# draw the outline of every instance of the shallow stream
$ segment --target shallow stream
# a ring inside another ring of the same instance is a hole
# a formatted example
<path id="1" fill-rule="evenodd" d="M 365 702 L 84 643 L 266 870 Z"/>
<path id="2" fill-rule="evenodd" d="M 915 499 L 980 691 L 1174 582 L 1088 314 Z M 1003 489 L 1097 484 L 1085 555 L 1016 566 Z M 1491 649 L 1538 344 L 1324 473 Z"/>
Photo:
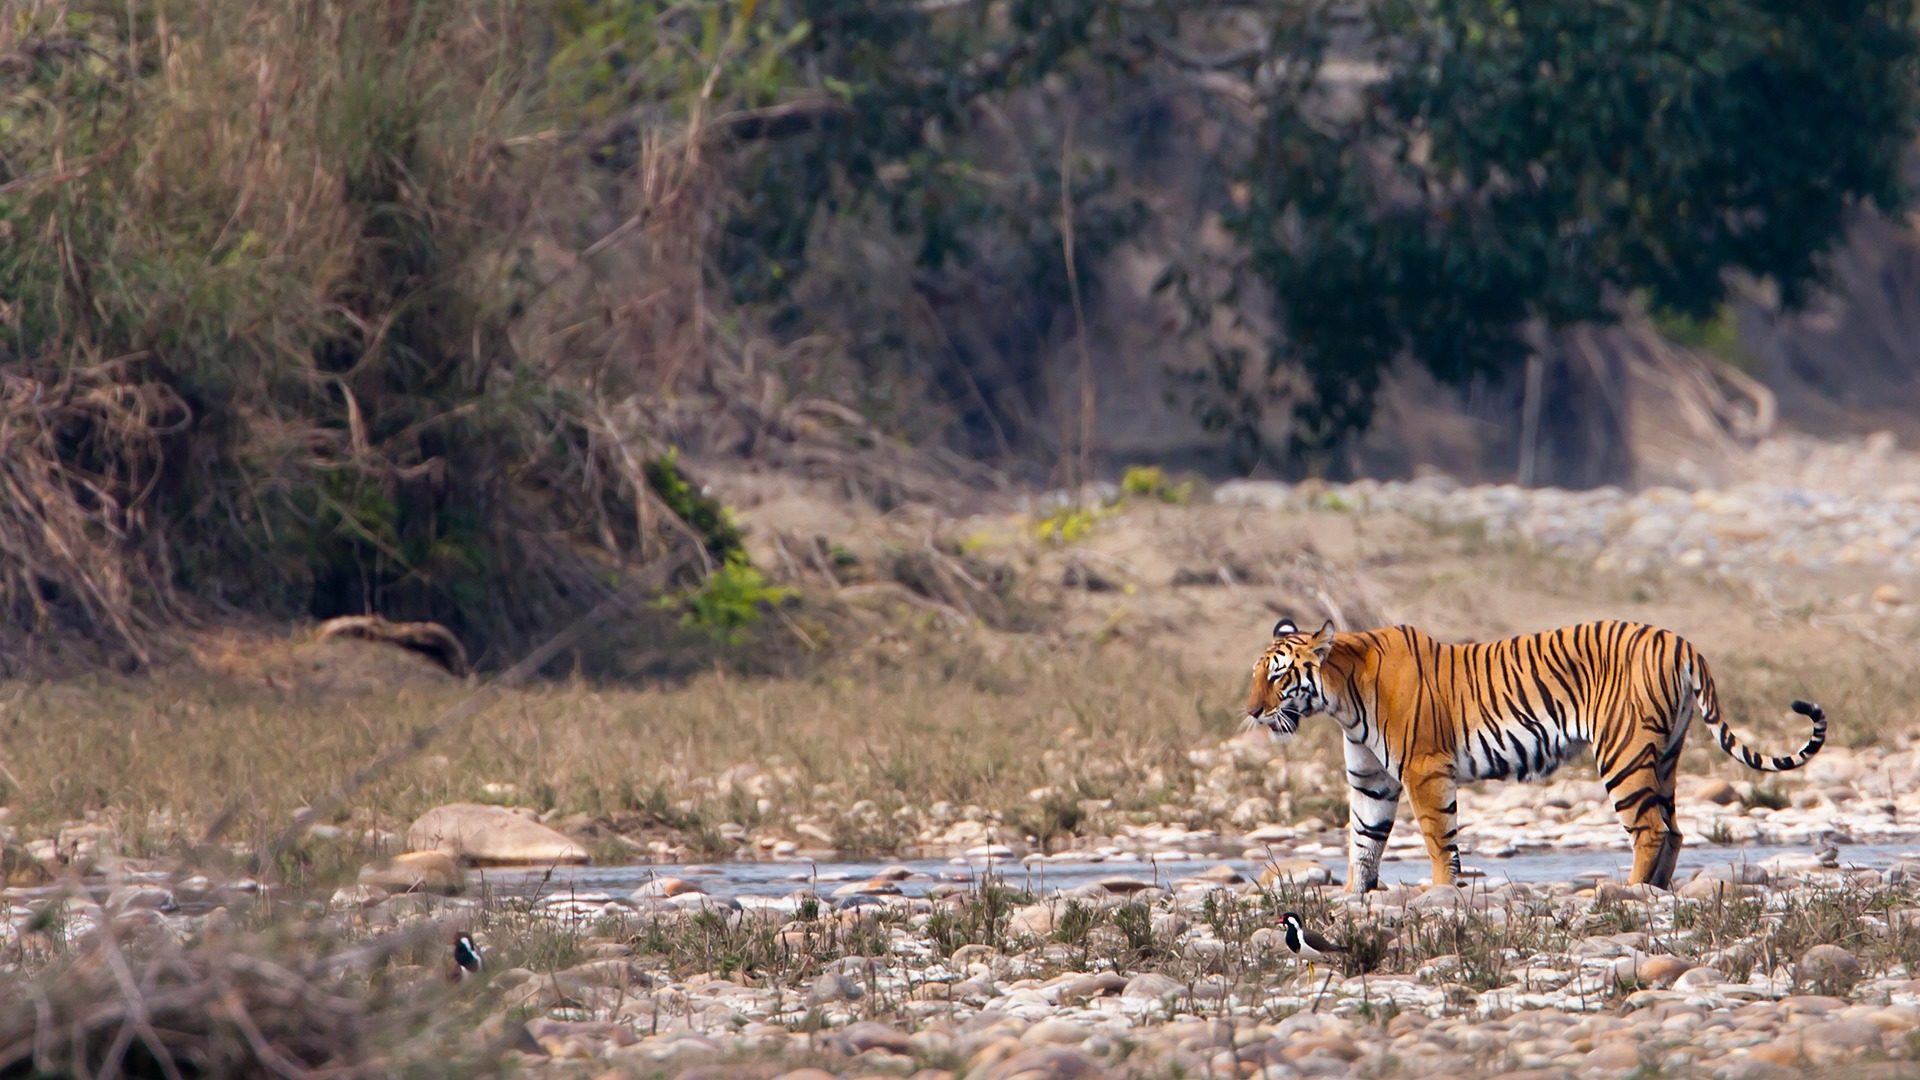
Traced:
<path id="1" fill-rule="evenodd" d="M 893 860 L 817 862 L 803 860 L 535 868 L 501 868 L 473 871 L 473 883 L 501 896 L 600 894 L 622 897 L 654 881 L 671 877 L 692 881 L 708 895 L 718 897 L 778 897 L 809 888 L 825 897 L 847 883 L 867 881 L 887 868 L 904 867 L 913 875 L 894 882 L 902 895 L 922 895 L 940 883 L 973 884 L 993 875 L 1009 886 L 1045 895 L 1108 879 L 1122 878 L 1166 886 L 1226 862 L 1250 879 L 1260 874 L 1261 862 L 1241 859 L 1133 860 L 1073 861 L 1057 857 L 1028 864 L 1012 859 Z M 1529 852 L 1502 858 L 1468 859 L 1468 874 L 1480 871 L 1482 881 L 1571 881 L 1604 877 L 1625 881 L 1631 857 L 1626 850 L 1589 850 Z M 1731 847 L 1702 844 L 1684 848 L 1675 880 L 1685 880 L 1699 869 L 1743 863 L 1757 866 L 1782 854 L 1810 863 L 1812 852 L 1807 846 L 1754 845 Z M 1840 852 L 1840 866 L 1883 869 L 1905 858 L 1920 862 L 1920 841 L 1905 843 L 1847 845 Z M 1380 870 L 1386 883 L 1418 883 L 1430 879 L 1430 864 L 1423 858 L 1385 861 Z M 1345 880 L 1344 860 L 1322 860 L 1336 880 Z"/>

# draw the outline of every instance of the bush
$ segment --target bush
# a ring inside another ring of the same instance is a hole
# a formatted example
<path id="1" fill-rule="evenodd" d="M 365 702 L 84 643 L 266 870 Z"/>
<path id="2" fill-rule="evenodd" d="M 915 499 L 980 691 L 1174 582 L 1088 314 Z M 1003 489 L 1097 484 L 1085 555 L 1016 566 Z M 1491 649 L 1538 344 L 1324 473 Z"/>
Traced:
<path id="1" fill-rule="evenodd" d="M 511 648 L 597 597 L 635 542 L 639 489 L 585 383 L 535 366 L 518 352 L 511 320 L 539 295 L 521 254 L 529 207 L 508 138 L 530 123 L 526 70 L 497 43 L 531 34 L 520 6 L 329 0 L 250 14 L 222 4 L 191 5 L 161 22 L 104 2 L 35 9 L 22 31 L 31 63 L 8 67 L 0 112 L 9 147 L 0 169 L 0 252 L 0 491 L 0 620 L 38 636 L 66 629 L 148 660 L 158 624 L 211 603 L 280 615 L 372 613 L 444 622 L 483 654 Z"/>
<path id="2" fill-rule="evenodd" d="M 1194 485 L 1191 480 L 1176 483 L 1170 480 L 1162 468 L 1155 466 L 1129 466 L 1122 476 L 1121 489 L 1124 495 L 1154 499 L 1171 504 L 1185 504 L 1192 499 Z"/>

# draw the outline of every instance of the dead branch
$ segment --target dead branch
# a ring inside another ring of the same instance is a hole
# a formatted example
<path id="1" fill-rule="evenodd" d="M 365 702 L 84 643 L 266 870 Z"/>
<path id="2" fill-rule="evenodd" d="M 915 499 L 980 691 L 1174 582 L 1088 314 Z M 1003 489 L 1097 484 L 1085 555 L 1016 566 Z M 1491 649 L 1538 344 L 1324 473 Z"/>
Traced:
<path id="1" fill-rule="evenodd" d="M 444 626 L 431 622 L 391 622 L 378 615 L 337 616 L 321 623 L 316 633 L 316 640 L 325 641 L 337 636 L 347 636 L 392 644 L 429 657 L 456 676 L 466 676 L 470 669 L 466 652 L 456 636 Z"/>

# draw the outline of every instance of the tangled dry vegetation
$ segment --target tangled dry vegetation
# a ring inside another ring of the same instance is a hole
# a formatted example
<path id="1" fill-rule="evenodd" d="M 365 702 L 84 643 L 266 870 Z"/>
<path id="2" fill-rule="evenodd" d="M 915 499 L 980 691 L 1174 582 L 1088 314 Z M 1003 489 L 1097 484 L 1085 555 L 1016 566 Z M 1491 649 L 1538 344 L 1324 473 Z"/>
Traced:
<path id="1" fill-rule="evenodd" d="M 558 58 L 550 71 L 499 44 L 539 37 L 544 7 L 336 0 L 263 12 L 206 3 L 161 17 L 90 2 L 27 5 L 0 32 L 0 298 L 0 662 L 18 670 L 49 657 L 148 665 L 178 656 L 169 628 L 244 613 L 272 618 L 369 614 L 445 624 L 481 667 L 499 668 L 642 566 L 688 563 L 679 584 L 696 583 L 712 565 L 645 472 L 672 447 L 737 451 L 845 480 L 879 498 L 949 493 L 983 476 L 958 461 L 900 450 L 853 411 L 788 389 L 749 331 L 728 332 L 705 280 L 708 239 L 727 194 L 715 177 L 740 118 L 709 124 L 697 79 L 684 102 L 671 87 L 616 133 L 565 91 L 574 75 Z M 700 28 L 669 12 L 651 30 L 669 52 Z M 729 39 L 713 65 L 751 65 L 754 47 Z"/>
<path id="2" fill-rule="evenodd" d="M 446 1076 L 491 1075 L 514 1035 L 490 1040 L 479 1024 L 486 1017 L 418 972 L 395 971 L 394 959 L 436 935 L 433 924 L 415 926 L 375 940 L 322 935 L 291 921 L 255 931 L 223 926 L 218 919 L 204 921 L 185 939 L 156 919 L 103 916 L 96 908 L 91 927 L 35 976 L 0 975 L 10 1007 L 0 1011 L 0 1074 L 12 1076 L 111 1076 L 170 1078 L 247 1075 Z M 33 933 L 40 938 L 70 929 L 55 924 Z M 49 902 L 50 914 L 62 910 L 58 900 Z"/>

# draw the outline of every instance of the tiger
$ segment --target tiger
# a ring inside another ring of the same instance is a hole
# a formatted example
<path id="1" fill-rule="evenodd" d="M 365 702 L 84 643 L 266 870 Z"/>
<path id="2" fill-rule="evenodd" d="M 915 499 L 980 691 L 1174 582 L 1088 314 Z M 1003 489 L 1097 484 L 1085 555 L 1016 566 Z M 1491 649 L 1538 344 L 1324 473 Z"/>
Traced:
<path id="1" fill-rule="evenodd" d="M 1797 700 L 1790 707 L 1812 723 L 1811 736 L 1792 756 L 1765 757 L 1744 746 L 1723 720 L 1707 660 L 1690 642 L 1668 630 L 1636 622 L 1596 621 L 1495 641 L 1446 644 L 1411 626 L 1336 634 L 1331 619 L 1312 634 L 1283 617 L 1253 669 L 1245 725 L 1266 728 L 1277 741 L 1294 736 L 1303 717 L 1326 714 L 1342 731 L 1351 823 L 1347 890 L 1361 893 L 1377 887 L 1379 866 L 1404 790 L 1423 835 L 1435 885 L 1456 883 L 1460 876 L 1456 785 L 1471 780 L 1544 778 L 1589 747 L 1634 851 L 1630 882 L 1669 888 L 1683 839 L 1675 818 L 1675 770 L 1696 708 L 1727 754 L 1756 771 L 1777 772 L 1801 768 L 1820 751 L 1826 739 L 1827 719 L 1819 705 Z"/>

